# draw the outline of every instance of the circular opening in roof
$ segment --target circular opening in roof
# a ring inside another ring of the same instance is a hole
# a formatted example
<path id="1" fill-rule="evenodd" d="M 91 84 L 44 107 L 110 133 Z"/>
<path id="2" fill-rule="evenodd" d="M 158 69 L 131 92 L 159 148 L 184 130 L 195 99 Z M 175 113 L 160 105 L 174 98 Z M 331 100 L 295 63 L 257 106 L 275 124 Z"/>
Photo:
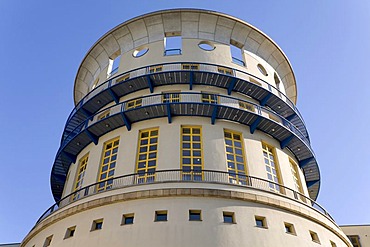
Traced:
<path id="1" fill-rule="evenodd" d="M 137 49 L 133 52 L 133 53 L 132 55 L 136 58 L 140 57 L 144 55 L 148 52 L 149 48 L 145 47 Z"/>
<path id="2" fill-rule="evenodd" d="M 258 64 L 257 67 L 262 74 L 266 76 L 268 76 L 266 69 L 260 64 Z"/>
<path id="3" fill-rule="evenodd" d="M 215 45 L 212 43 L 208 41 L 201 41 L 198 45 L 201 49 L 207 51 L 211 51 L 215 49 Z"/>

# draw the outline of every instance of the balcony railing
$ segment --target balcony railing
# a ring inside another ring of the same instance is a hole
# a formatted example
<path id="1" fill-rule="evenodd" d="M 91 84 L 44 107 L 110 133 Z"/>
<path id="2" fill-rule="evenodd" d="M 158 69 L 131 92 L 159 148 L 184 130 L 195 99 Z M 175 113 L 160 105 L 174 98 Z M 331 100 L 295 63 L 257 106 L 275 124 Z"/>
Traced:
<path id="1" fill-rule="evenodd" d="M 36 225 L 51 214 L 61 208 L 62 208 L 71 203 L 79 200 L 88 196 L 91 196 L 103 192 L 103 191 L 97 188 L 106 188 L 104 191 L 116 189 L 120 189 L 132 186 L 169 182 L 200 183 L 209 183 L 230 184 L 241 187 L 257 189 L 263 191 L 267 191 L 281 195 L 309 206 L 313 208 L 320 213 L 325 216 L 334 223 L 336 222 L 323 207 L 310 198 L 299 192 L 280 184 L 264 179 L 237 173 L 208 170 L 185 170 L 178 169 L 174 170 L 165 170 L 148 173 L 143 172 L 126 175 L 113 178 L 89 185 L 74 192 L 66 196 L 47 209 L 37 221 Z"/>
<path id="2" fill-rule="evenodd" d="M 101 92 L 115 86 L 117 83 L 127 83 L 135 78 L 144 77 L 156 73 L 162 73 L 180 71 L 190 71 L 181 65 L 186 64 L 194 64 L 194 62 L 184 62 L 178 63 L 165 63 L 152 65 L 139 68 L 116 75 L 115 75 L 105 82 L 96 87 L 77 103 L 76 106 L 68 117 L 67 123 L 71 120 L 78 110 L 83 107 L 83 105 Z M 304 121 L 299 111 L 291 100 L 277 88 L 260 78 L 244 71 L 233 68 L 214 64 L 202 63 L 195 63 L 200 67 L 196 72 L 207 72 L 219 74 L 226 76 L 234 77 L 238 79 L 248 81 L 254 85 L 264 89 L 281 99 L 283 103 L 287 104 L 297 115 L 304 125 Z M 129 78 L 128 80 L 121 80 L 122 77 Z M 160 68 L 160 70 L 154 70 L 150 68 Z M 231 73 L 225 73 L 224 70 L 231 71 Z M 245 91 L 246 95 L 251 92 Z"/>
<path id="3" fill-rule="evenodd" d="M 205 100 L 202 93 L 176 93 L 177 101 L 169 102 L 165 100 L 167 94 L 160 94 L 150 95 L 128 100 L 104 109 L 87 118 L 83 121 L 65 137 L 61 144 L 61 150 L 72 139 L 84 130 L 101 120 L 99 117 L 101 114 L 109 111 L 109 117 L 119 113 L 124 113 L 136 109 L 145 107 L 169 104 L 179 104 L 183 103 L 188 104 L 204 104 L 220 106 L 246 111 L 271 120 L 280 125 L 285 127 L 301 139 L 309 149 L 312 154 L 314 154 L 310 146 L 310 143 L 306 136 L 295 126 L 288 120 L 271 110 L 258 104 L 238 98 L 214 94 L 207 94 L 207 96 L 212 97 L 213 101 L 211 102 Z M 140 102 L 140 104 L 134 104 L 135 108 L 130 105 L 134 102 Z M 176 115 L 188 115 L 178 113 Z M 228 120 L 235 120 L 233 117 Z M 152 116 L 156 118 L 161 116 Z M 196 114 L 195 110 L 192 114 Z"/>
<path id="4" fill-rule="evenodd" d="M 217 119 L 224 119 L 236 122 L 250 126 L 251 131 L 258 129 L 270 135 L 280 142 L 281 147 L 290 149 L 300 162 L 304 162 L 303 167 L 310 192 L 311 198 L 316 199 L 319 187 L 312 188 L 313 185 L 319 185 L 320 179 L 320 175 L 314 153 L 310 145 L 309 141 L 301 131 L 287 119 L 266 107 L 261 106 L 258 104 L 237 98 L 223 95 L 198 93 L 177 93 L 168 99 L 168 94 L 153 94 L 133 99 L 113 105 L 82 119 L 77 126 L 66 134 L 57 153 L 54 163 L 51 176 L 52 191 L 56 201 L 60 199 L 63 191 L 64 180 L 59 179 L 67 174 L 63 173 L 70 168 L 71 162 L 75 162 L 78 153 L 87 145 L 92 142 L 97 143 L 99 137 L 117 128 L 125 126 L 130 130 L 132 123 L 154 118 L 167 117 L 170 123 L 173 116 L 196 116 L 209 117 L 214 124 Z"/>

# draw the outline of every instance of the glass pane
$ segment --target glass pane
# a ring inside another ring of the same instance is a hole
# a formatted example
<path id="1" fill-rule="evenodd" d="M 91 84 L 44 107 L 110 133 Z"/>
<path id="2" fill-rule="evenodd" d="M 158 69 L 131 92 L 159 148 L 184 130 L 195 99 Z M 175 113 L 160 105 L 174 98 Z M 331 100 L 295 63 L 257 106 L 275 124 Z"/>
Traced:
<path id="1" fill-rule="evenodd" d="M 194 128 L 193 130 L 193 134 L 200 134 L 200 129 L 198 128 Z"/>

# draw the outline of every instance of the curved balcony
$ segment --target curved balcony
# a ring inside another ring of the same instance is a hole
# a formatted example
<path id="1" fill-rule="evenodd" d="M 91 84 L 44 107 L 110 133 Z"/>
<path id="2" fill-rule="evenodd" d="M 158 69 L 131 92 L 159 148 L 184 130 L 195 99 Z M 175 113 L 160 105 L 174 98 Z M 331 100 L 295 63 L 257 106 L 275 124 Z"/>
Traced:
<path id="1" fill-rule="evenodd" d="M 61 208 L 65 207 L 65 206 L 89 196 L 95 195 L 105 191 L 126 188 L 132 186 L 139 186 L 141 185 L 168 182 L 177 183 L 175 182 L 188 183 L 209 183 L 226 184 L 243 188 L 251 188 L 262 191 L 266 191 L 280 195 L 308 206 L 320 213 L 326 217 L 335 224 L 334 220 L 325 209 L 313 200 L 300 193 L 282 185 L 272 182 L 268 180 L 247 175 L 230 172 L 226 172 L 210 170 L 187 170 L 176 169 L 172 170 L 166 170 L 150 172 L 150 173 L 143 172 L 131 174 L 109 179 L 89 185 L 74 192 L 66 196 L 54 204 L 44 212 L 37 222 L 36 225 L 51 214 Z M 106 188 L 105 190 L 97 189 L 99 188 Z"/>
<path id="2" fill-rule="evenodd" d="M 89 117 L 98 111 L 104 106 L 113 101 L 119 102 L 120 97 L 142 89 L 149 89 L 152 93 L 156 86 L 175 84 L 188 84 L 190 89 L 195 85 L 209 85 L 226 89 L 229 96 L 232 91 L 244 94 L 260 102 L 260 106 L 266 106 L 287 119 L 301 131 L 305 137 L 309 140 L 309 136 L 302 117 L 295 105 L 283 93 L 273 86 L 262 79 L 240 70 L 234 68 L 205 63 L 184 62 L 178 63 L 166 63 L 153 65 L 139 68 L 114 76 L 91 91 L 79 102 L 71 113 L 66 123 L 63 135 L 62 140 L 87 117 Z"/>
<path id="3" fill-rule="evenodd" d="M 302 132 L 287 119 L 277 114 L 268 108 L 251 102 L 232 97 L 213 94 L 195 93 L 170 93 L 168 94 L 156 94 L 132 99 L 115 105 L 95 113 L 84 120 L 64 138 L 58 151 L 53 167 L 51 177 L 51 185 L 53 194 L 56 201 L 60 199 L 62 194 L 67 172 L 72 162 L 75 163 L 78 153 L 85 147 L 93 141 L 97 145 L 99 137 L 117 128 L 124 126 L 129 130 L 131 129 L 131 124 L 140 121 L 162 117 L 167 117 L 169 124 L 174 116 L 192 116 L 209 117 L 213 125 L 217 119 L 224 119 L 240 123 L 249 126 L 251 134 L 257 129 L 268 134 L 280 142 L 281 148 L 289 148 L 299 161 L 299 165 L 303 170 L 311 198 L 316 199 L 319 191 L 320 177 L 318 166 L 313 152 L 310 146 L 309 141 Z"/>

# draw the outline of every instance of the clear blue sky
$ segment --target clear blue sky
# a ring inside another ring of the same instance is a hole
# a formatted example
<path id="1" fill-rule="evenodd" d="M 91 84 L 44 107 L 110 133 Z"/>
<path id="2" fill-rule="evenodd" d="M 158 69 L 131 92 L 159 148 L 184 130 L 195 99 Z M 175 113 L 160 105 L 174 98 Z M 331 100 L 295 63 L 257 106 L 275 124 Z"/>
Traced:
<path id="1" fill-rule="evenodd" d="M 173 1 L 168 0 L 110 1 L 81 0 L 77 1 L 40 1 L 0 0 L 0 153 L 0 243 L 20 242 L 32 227 L 37 219 L 53 202 L 49 184 L 50 172 L 66 120 L 73 107 L 73 83 L 80 62 L 93 43 L 106 32 L 122 22 L 138 15 L 162 9 L 185 7 L 211 9 L 238 17 L 257 27 L 271 37 L 285 51 L 293 66 L 298 84 L 298 107 L 306 122 L 321 171 L 322 182 L 318 202 L 325 207 L 340 224 L 357 224 L 370 223 L 370 189 L 370 162 L 367 158 L 370 154 L 369 124 L 370 120 L 370 84 L 368 75 L 370 64 L 370 4 L 369 0 L 339 1 L 291 1 L 201 0 Z"/>

